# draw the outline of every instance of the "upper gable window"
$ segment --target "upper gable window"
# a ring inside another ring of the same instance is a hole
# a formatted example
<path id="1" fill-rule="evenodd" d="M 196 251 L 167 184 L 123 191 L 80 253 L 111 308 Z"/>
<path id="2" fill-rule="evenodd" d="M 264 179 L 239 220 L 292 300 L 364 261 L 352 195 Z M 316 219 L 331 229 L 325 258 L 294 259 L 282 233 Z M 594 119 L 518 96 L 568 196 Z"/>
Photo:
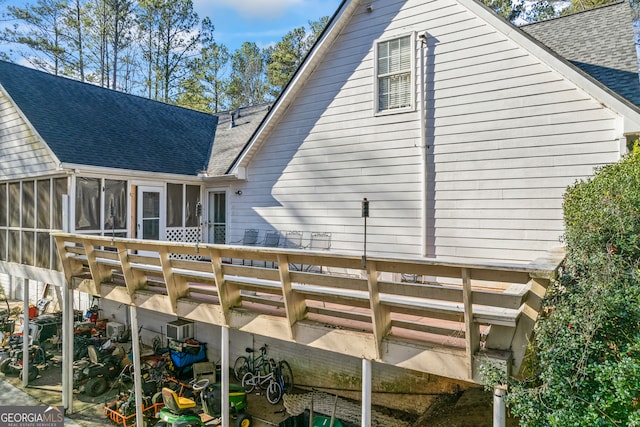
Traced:
<path id="1" fill-rule="evenodd" d="M 376 42 L 376 113 L 393 112 L 413 109 L 413 73 L 412 36 L 408 35 L 392 39 Z"/>

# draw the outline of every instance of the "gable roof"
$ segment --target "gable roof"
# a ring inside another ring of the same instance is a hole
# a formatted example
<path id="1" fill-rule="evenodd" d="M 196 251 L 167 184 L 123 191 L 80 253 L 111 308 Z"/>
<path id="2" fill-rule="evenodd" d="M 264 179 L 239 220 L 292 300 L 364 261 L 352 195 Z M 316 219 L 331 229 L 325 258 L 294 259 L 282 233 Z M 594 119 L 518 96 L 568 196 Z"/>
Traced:
<path id="1" fill-rule="evenodd" d="M 207 166 L 218 120 L 216 116 L 187 109 L 108 89 L 35 70 L 0 60 L 0 85 L 63 165 L 80 165 L 193 176 Z"/>
<path id="2" fill-rule="evenodd" d="M 632 24 L 632 12 L 628 1 L 620 1 L 608 5 L 536 23 L 525 25 L 520 28 L 577 67 L 637 106 L 640 106 L 640 81 L 638 73 L 638 61 Z"/>
<path id="3" fill-rule="evenodd" d="M 597 80 L 531 35 L 504 19 L 478 0 L 457 0 L 457 2 L 518 45 L 560 73 L 597 99 L 603 104 L 625 117 L 623 128 L 624 133 L 633 133 L 640 132 L 640 106 L 606 84 L 616 85 L 609 79 Z M 363 5 L 372 6 L 363 0 L 343 0 L 309 53 L 254 134 L 227 173 L 241 176 L 243 171 L 270 131 L 276 126 L 279 119 L 287 110 L 315 68 L 327 54 L 335 40 L 346 27 L 359 6 Z M 599 22 L 593 22 L 597 31 L 602 26 L 610 26 L 608 22 Z M 632 23 L 628 15 L 621 22 Z M 625 43 L 629 41 L 628 34 L 625 29 Z M 597 67 L 584 67 L 594 72 Z M 621 92 L 624 84 L 617 88 Z M 628 59 L 628 49 L 624 55 Z M 633 33 L 629 39 L 633 42 Z M 597 35 L 585 41 L 591 41 Z M 630 79 L 630 73 L 625 78 Z"/>
<path id="4" fill-rule="evenodd" d="M 272 106 L 271 102 L 254 106 L 241 108 L 231 111 L 218 114 L 218 122 L 215 139 L 215 143 L 211 151 L 207 173 L 210 176 L 224 175 L 230 166 L 237 157 L 246 143 L 250 140 L 253 134 Z"/>

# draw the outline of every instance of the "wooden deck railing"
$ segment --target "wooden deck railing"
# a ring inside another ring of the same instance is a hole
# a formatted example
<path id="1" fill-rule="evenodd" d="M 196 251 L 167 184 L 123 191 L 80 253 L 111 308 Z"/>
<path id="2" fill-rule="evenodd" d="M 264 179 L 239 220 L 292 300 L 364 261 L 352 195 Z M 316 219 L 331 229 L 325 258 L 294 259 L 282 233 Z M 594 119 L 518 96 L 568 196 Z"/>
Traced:
<path id="1" fill-rule="evenodd" d="M 364 268 L 359 255 L 269 248 L 149 241 L 56 233 L 55 237 L 67 284 L 98 296 L 195 320 L 242 330 L 315 347 L 467 381 L 480 381 L 476 367 L 484 358 L 502 364 L 507 369 L 519 370 L 543 296 L 563 257 L 562 251 L 550 253 L 548 258 L 527 265 L 446 263 L 430 260 L 368 257 Z"/>

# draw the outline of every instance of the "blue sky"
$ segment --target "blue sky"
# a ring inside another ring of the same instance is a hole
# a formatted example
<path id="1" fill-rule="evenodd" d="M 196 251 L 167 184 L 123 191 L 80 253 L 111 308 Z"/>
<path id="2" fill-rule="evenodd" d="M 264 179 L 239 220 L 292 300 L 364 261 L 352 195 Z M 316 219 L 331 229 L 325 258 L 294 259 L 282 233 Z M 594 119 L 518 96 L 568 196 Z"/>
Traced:
<path id="1" fill-rule="evenodd" d="M 231 51 L 239 48 L 243 42 L 248 41 L 256 42 L 259 47 L 263 48 L 278 41 L 288 32 L 294 28 L 307 25 L 309 20 L 316 20 L 323 16 L 332 16 L 341 1 L 337 0 L 193 0 L 195 9 L 201 19 L 207 16 L 212 19 L 215 29 L 214 35 L 217 42 L 225 45 Z"/>
<path id="2" fill-rule="evenodd" d="M 193 0 L 194 8 L 201 19 L 207 16 L 212 19 L 215 27 L 214 35 L 217 42 L 224 44 L 231 51 L 238 49 L 246 41 L 256 42 L 261 49 L 278 41 L 288 32 L 294 28 L 308 25 L 308 21 L 318 19 L 323 16 L 332 16 L 342 0 Z M 0 0 L 3 12 L 7 4 L 23 5 L 27 3 L 35 5 L 38 0 Z"/>

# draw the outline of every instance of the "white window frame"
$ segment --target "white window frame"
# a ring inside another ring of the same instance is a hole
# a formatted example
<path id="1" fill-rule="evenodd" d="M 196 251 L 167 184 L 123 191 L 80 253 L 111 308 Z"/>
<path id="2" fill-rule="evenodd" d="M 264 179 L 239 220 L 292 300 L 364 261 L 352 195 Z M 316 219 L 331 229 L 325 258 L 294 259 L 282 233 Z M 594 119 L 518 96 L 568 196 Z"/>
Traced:
<path id="1" fill-rule="evenodd" d="M 415 111 L 416 74 L 415 65 L 415 48 L 416 32 L 409 32 L 395 35 L 391 37 L 386 37 L 381 39 L 375 40 L 373 46 L 374 58 L 374 62 L 373 66 L 374 70 L 374 115 L 385 115 L 392 114 Z M 379 85 L 380 78 L 399 74 L 403 74 L 407 72 L 410 74 L 410 101 L 408 106 L 380 110 Z M 402 70 L 398 72 L 389 73 L 382 75 L 378 73 L 378 48 L 380 44 L 404 38 L 409 37 L 410 51 L 410 68 Z"/>

